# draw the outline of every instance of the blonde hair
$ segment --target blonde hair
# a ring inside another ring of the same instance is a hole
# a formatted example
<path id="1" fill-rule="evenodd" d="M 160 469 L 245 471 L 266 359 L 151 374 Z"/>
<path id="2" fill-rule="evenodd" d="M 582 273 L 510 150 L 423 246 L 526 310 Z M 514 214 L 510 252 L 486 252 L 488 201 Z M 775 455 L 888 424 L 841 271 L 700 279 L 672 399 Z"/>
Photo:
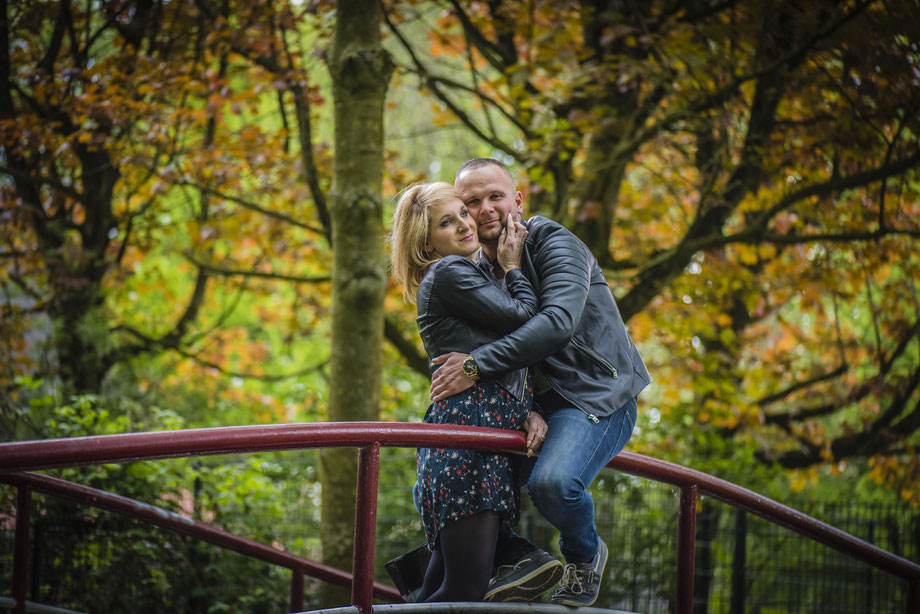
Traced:
<path id="1" fill-rule="evenodd" d="M 393 214 L 390 241 L 392 269 L 394 278 L 403 285 L 403 297 L 410 303 L 415 303 L 417 289 L 428 267 L 440 258 L 426 248 L 430 225 L 430 212 L 433 207 L 448 200 L 461 199 L 460 195 L 450 184 L 443 182 L 415 184 L 405 189 L 400 196 Z"/>

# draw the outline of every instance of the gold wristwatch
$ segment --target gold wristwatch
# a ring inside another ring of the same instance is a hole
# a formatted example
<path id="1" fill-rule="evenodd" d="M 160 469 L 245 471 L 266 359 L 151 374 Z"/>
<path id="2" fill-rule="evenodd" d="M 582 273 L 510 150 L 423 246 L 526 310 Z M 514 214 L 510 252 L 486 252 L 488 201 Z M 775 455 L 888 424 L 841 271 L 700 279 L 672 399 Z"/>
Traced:
<path id="1" fill-rule="evenodd" d="M 475 382 L 478 381 L 480 377 L 478 371 L 478 367 L 474 358 L 472 355 L 467 355 L 462 364 L 462 368 L 465 375 Z"/>

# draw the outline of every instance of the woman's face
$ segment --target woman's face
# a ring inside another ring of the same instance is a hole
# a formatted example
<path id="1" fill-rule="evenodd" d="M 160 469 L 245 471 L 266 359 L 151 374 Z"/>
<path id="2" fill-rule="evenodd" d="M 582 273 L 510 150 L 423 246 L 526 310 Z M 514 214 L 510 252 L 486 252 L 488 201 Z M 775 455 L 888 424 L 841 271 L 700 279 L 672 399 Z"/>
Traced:
<path id="1" fill-rule="evenodd" d="M 442 202 L 432 207 L 426 248 L 441 257 L 452 255 L 471 257 L 479 248 L 476 225 L 465 204 L 459 198 Z"/>

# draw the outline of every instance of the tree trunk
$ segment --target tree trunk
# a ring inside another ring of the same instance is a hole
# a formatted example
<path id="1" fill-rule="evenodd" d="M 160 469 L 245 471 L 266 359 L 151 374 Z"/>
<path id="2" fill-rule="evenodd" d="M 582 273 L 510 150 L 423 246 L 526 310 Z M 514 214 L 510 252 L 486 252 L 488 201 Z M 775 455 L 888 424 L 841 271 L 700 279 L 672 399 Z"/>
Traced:
<path id="1" fill-rule="evenodd" d="M 375 420 L 378 414 L 381 380 L 381 349 L 383 337 L 383 301 L 387 277 L 383 247 L 383 210 L 381 192 L 383 168 L 383 113 L 386 90 L 393 65 L 389 54 L 382 48 L 380 3 L 375 0 L 338 0 L 336 31 L 328 61 L 332 78 L 335 112 L 335 143 L 334 174 L 330 205 L 334 253 L 333 276 L 333 311 L 328 420 Z M 323 449 L 320 466 L 322 486 L 321 531 L 324 563 L 344 569 L 352 568 L 353 537 L 357 457 L 354 449 Z M 322 600 L 326 606 L 350 604 L 350 591 L 324 584 Z"/>

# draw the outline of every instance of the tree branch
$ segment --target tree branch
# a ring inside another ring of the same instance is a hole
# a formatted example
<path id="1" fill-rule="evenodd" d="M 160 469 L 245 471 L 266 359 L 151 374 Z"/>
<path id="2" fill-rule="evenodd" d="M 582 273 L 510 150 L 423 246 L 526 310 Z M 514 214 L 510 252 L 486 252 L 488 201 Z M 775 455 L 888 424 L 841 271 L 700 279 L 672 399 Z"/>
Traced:
<path id="1" fill-rule="evenodd" d="M 297 121 L 299 141 L 304 180 L 311 192 L 327 242 L 332 246 L 332 232 L 331 219 L 326 197 L 320 184 L 320 177 L 313 153 L 311 114 L 308 94 L 299 83 L 293 82 L 289 84 L 295 106 L 295 117 Z M 286 39 L 282 38 L 290 72 L 294 72 L 294 63 L 288 48 Z"/>
<path id="2" fill-rule="evenodd" d="M 462 7 L 461 3 L 456 0 L 450 0 L 450 3 L 454 8 L 455 13 L 460 21 L 466 37 L 492 66 L 503 74 L 507 68 L 515 63 L 515 58 L 511 56 L 503 49 L 485 37 L 485 36 L 473 23 Z"/>
<path id="3" fill-rule="evenodd" d="M 738 75 L 725 85 L 703 95 L 685 107 L 664 115 L 661 119 L 638 132 L 624 149 L 629 152 L 635 152 L 645 143 L 676 124 L 723 103 L 740 90 L 745 83 L 758 79 L 765 75 L 775 72 L 784 66 L 795 64 L 820 40 L 832 34 L 855 17 L 871 4 L 875 0 L 863 0 L 851 12 L 843 14 L 807 39 L 800 45 L 783 54 L 759 69 Z"/>
<path id="4" fill-rule="evenodd" d="M 322 190 L 319 181 L 319 175 L 313 156 L 312 133 L 308 95 L 303 87 L 292 74 L 294 70 L 293 61 L 288 49 L 286 39 L 282 38 L 289 67 L 284 67 L 269 55 L 258 53 L 234 42 L 230 45 L 234 52 L 256 64 L 285 82 L 293 96 L 298 123 L 301 154 L 305 182 L 310 189 L 323 229 L 319 231 L 302 223 L 297 225 L 322 233 L 332 245 L 331 225 L 328 207 L 325 194 Z M 196 0 L 196 4 L 202 12 L 212 19 L 217 19 L 218 15 L 206 0 Z"/>
<path id="5" fill-rule="evenodd" d="M 805 199 L 817 196 L 822 197 L 848 189 L 864 186 L 900 173 L 920 165 L 920 148 L 913 154 L 870 170 L 860 172 L 845 176 L 832 176 L 829 180 L 801 188 L 789 194 L 759 216 L 752 226 L 766 228 L 767 223 L 780 212 Z"/>
<path id="6" fill-rule="evenodd" d="M 771 404 L 781 400 L 799 391 L 809 387 L 815 384 L 831 380 L 844 374 L 848 369 L 848 365 L 842 364 L 829 372 L 820 374 L 811 378 L 798 382 L 796 382 L 784 389 L 763 397 L 755 402 L 759 406 L 763 408 Z"/>
<path id="7" fill-rule="evenodd" d="M 50 80 L 54 81 L 54 68 L 60 51 L 66 28 L 66 22 L 70 20 L 69 11 L 70 4 L 69 1 L 63 1 L 59 3 L 59 13 L 54 25 L 53 31 L 45 54 L 38 64 L 39 69 L 47 74 Z"/>
<path id="8" fill-rule="evenodd" d="M 325 230 L 300 221 L 289 216 L 263 207 L 251 201 L 235 196 L 229 195 L 208 187 L 200 185 L 194 182 L 185 180 L 173 181 L 173 185 L 178 185 L 192 187 L 201 191 L 211 196 L 234 203 L 272 218 L 315 233 L 325 236 Z"/>
<path id="9" fill-rule="evenodd" d="M 871 456 L 883 451 L 891 444 L 913 433 L 920 425 L 920 401 L 916 404 L 913 410 L 898 423 L 897 430 L 889 428 L 897 417 L 901 414 L 920 384 L 920 367 L 913 372 L 902 389 L 879 418 L 857 433 L 840 437 L 831 442 L 830 449 L 834 459 Z M 779 461 L 785 468 L 798 468 L 824 461 L 818 453 L 803 454 L 799 452 L 780 456 Z"/>
<path id="10" fill-rule="evenodd" d="M 18 270 L 19 266 L 14 266 L 17 270 L 8 274 L 8 279 L 24 293 L 35 300 L 35 304 L 29 310 L 21 309 L 20 311 L 24 313 L 40 312 L 45 310 L 46 300 L 24 280 Z"/>
<path id="11" fill-rule="evenodd" d="M 386 13 L 384 11 L 384 18 L 389 27 L 409 55 L 416 68 L 414 72 L 422 78 L 429 90 L 446 106 L 450 109 L 461 122 L 481 140 L 511 156 L 520 163 L 526 159 L 518 152 L 494 136 L 488 135 L 451 99 L 439 87 L 442 83 L 449 84 L 449 80 L 433 76 L 419 59 L 414 50 Z M 501 106 L 496 104 L 496 108 L 504 112 Z"/>
<path id="12" fill-rule="evenodd" d="M 304 369 L 290 373 L 274 375 L 259 374 L 229 370 L 214 362 L 203 358 L 199 355 L 190 353 L 177 348 L 174 350 L 179 354 L 194 361 L 202 366 L 209 368 L 214 369 L 224 375 L 235 378 L 256 380 L 270 383 L 282 381 L 289 379 L 303 376 L 318 371 L 327 365 L 329 361 L 328 359 Z"/>
<path id="13" fill-rule="evenodd" d="M 920 399 L 911 411 L 899 421 L 891 426 L 889 431 L 904 438 L 906 438 L 919 429 L 920 429 Z"/>
<path id="14" fill-rule="evenodd" d="M 845 176 L 834 176 L 826 181 L 801 188 L 783 198 L 773 206 L 763 212 L 746 228 L 731 235 L 712 234 L 689 241 L 683 247 L 693 253 L 719 248 L 732 243 L 744 243 L 753 244 L 767 241 L 779 244 L 794 244 L 824 240 L 843 241 L 869 240 L 876 239 L 889 234 L 902 234 L 920 238 L 920 230 L 903 230 L 887 228 L 873 231 L 838 233 L 826 233 L 810 235 L 783 235 L 767 233 L 766 229 L 769 223 L 776 215 L 803 200 L 814 197 L 826 197 L 844 190 L 865 186 L 911 169 L 920 166 L 920 149 L 913 154 L 885 166 Z M 663 253 L 660 258 L 665 260 L 672 259 L 675 249 Z M 655 264 L 651 261 L 647 266 Z"/>
<path id="15" fill-rule="evenodd" d="M 763 234 L 762 241 L 780 245 L 791 245 L 820 242 L 847 243 L 857 241 L 875 241 L 888 236 L 907 236 L 920 239 L 920 230 L 902 230 L 890 228 L 883 230 L 864 232 L 836 233 L 828 233 L 797 235 Z"/>
<path id="16" fill-rule="evenodd" d="M 384 334 L 386 338 L 406 360 L 409 367 L 427 378 L 430 378 L 429 360 L 426 354 L 419 352 L 416 346 L 411 340 L 407 339 L 403 336 L 396 323 L 396 319 L 392 316 L 387 315 L 384 319 Z"/>
<path id="17" fill-rule="evenodd" d="M 478 98 L 485 105 L 493 107 L 500 112 L 502 116 L 506 119 L 522 132 L 528 138 L 533 137 L 533 133 L 516 117 L 512 114 L 496 100 L 480 91 L 476 88 L 443 76 L 432 75 L 423 66 L 415 69 L 403 66 L 403 69 L 416 75 L 430 83 L 435 83 L 463 91 Z"/>
<path id="18" fill-rule="evenodd" d="M 327 275 L 311 277 L 299 276 L 250 270 L 246 270 L 232 269 L 208 263 L 202 262 L 189 253 L 186 253 L 186 258 L 191 262 L 201 269 L 213 274 L 226 277 L 238 277 L 257 278 L 299 283 L 321 283 L 331 281 L 331 276 Z"/>
<path id="19" fill-rule="evenodd" d="M 0 173 L 7 174 L 15 178 L 39 185 L 45 185 L 81 204 L 85 203 L 83 195 L 72 188 L 58 181 L 42 175 L 36 175 L 26 170 L 4 165 L 0 167 Z"/>
<path id="20" fill-rule="evenodd" d="M 312 373 L 322 368 L 328 363 L 328 359 L 304 369 L 292 373 L 277 375 L 270 375 L 241 372 L 229 370 L 215 362 L 206 359 L 197 354 L 188 351 L 176 345 L 163 345 L 162 338 L 158 339 L 153 338 L 131 327 L 122 325 L 112 329 L 129 333 L 141 341 L 140 347 L 151 349 L 158 347 L 172 350 L 184 357 L 192 360 L 205 367 L 214 369 L 227 376 L 248 379 L 255 379 L 267 382 L 275 382 Z"/>
<path id="21" fill-rule="evenodd" d="M 876 374 L 868 378 L 857 387 L 847 392 L 845 397 L 835 401 L 804 409 L 797 409 L 791 412 L 774 413 L 765 415 L 765 423 L 777 425 L 789 431 L 793 421 L 800 422 L 810 419 L 831 414 L 848 405 L 858 402 L 876 390 L 877 382 L 883 380 L 891 371 L 895 363 L 906 351 L 912 341 L 920 335 L 920 320 L 903 334 L 895 348 L 888 357 L 882 358 L 881 365 Z M 758 402 L 762 407 L 780 400 L 792 393 L 817 383 L 829 380 L 832 376 L 843 375 L 837 371 L 848 369 L 848 365 L 842 365 L 835 370 L 825 375 L 820 375 L 805 382 L 793 384 L 790 388 L 766 397 Z"/>

